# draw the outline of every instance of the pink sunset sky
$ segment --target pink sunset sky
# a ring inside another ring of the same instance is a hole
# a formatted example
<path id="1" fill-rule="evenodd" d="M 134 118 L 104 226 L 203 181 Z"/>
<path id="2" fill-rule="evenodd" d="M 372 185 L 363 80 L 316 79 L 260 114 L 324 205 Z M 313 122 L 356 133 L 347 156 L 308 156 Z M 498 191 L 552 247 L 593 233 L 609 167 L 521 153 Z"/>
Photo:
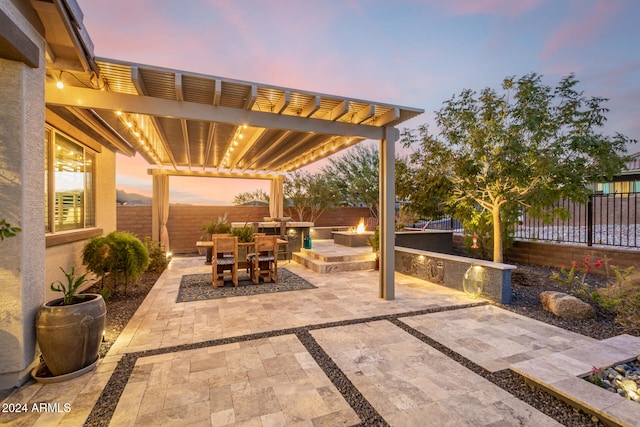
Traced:
<path id="1" fill-rule="evenodd" d="M 585 95 L 609 98 L 609 120 L 604 131 L 608 134 L 618 132 L 640 140 L 640 25 L 640 2 L 633 0 L 400 0 L 192 0 L 188 1 L 150 0 L 77 0 L 84 14 L 84 24 L 93 42 L 96 56 L 123 60 L 225 77 L 425 109 L 426 113 L 401 126 L 413 129 L 423 123 L 433 125 L 433 111 L 440 109 L 443 102 L 464 89 L 498 88 L 504 77 L 535 72 L 542 74 L 547 84 L 554 85 L 563 76 L 574 72 Z M 171 203 L 230 204 L 235 194 L 260 188 L 268 192 L 269 182 L 171 177 Z M 146 173 L 148 166 L 139 156 L 133 158 L 117 155 L 117 187 L 128 192 L 151 195 L 151 178 Z M 638 152 L 640 148 L 631 146 L 629 152 Z M 322 164 L 310 166 L 317 170 Z"/>

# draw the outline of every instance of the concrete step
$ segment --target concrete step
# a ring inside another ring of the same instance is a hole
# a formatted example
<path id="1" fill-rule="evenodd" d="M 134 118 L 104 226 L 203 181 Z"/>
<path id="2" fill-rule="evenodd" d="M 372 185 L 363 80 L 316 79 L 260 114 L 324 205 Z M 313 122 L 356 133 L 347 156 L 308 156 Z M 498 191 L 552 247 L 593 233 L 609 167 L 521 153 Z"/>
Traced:
<path id="1" fill-rule="evenodd" d="M 360 259 L 344 261 L 323 261 L 307 253 L 301 252 L 296 252 L 292 254 L 292 260 L 298 263 L 306 268 L 318 273 L 323 274 L 337 272 L 367 270 L 375 269 L 375 254 L 370 254 L 374 256 L 369 259 Z"/>
<path id="2" fill-rule="evenodd" d="M 320 261 L 327 262 L 334 262 L 338 263 L 341 262 L 364 261 L 368 261 L 375 260 L 375 254 L 369 249 L 363 253 L 339 254 L 329 254 L 318 252 L 312 249 L 308 250 L 301 247 L 300 253 L 304 254 L 306 257 L 313 258 Z"/>

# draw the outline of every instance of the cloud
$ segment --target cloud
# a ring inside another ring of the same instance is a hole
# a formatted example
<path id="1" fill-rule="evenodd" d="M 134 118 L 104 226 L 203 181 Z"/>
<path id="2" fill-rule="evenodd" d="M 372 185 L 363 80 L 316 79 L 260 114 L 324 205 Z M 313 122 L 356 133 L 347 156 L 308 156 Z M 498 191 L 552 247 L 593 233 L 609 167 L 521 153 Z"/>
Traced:
<path id="1" fill-rule="evenodd" d="M 607 26 L 615 15 L 627 5 L 625 1 L 596 0 L 591 3 L 591 7 L 587 7 L 588 3 L 583 1 L 574 3 L 569 17 L 565 20 L 555 32 L 553 32 L 547 40 L 540 55 L 541 59 L 549 59 L 555 55 L 560 51 L 570 48 L 588 45 L 599 35 L 605 31 Z"/>
<path id="2" fill-rule="evenodd" d="M 426 2 L 435 5 L 436 7 L 444 9 L 446 13 L 454 15 L 497 15 L 518 16 L 526 13 L 542 4 L 546 0 L 449 0 L 445 1 L 439 0 L 426 0 Z"/>

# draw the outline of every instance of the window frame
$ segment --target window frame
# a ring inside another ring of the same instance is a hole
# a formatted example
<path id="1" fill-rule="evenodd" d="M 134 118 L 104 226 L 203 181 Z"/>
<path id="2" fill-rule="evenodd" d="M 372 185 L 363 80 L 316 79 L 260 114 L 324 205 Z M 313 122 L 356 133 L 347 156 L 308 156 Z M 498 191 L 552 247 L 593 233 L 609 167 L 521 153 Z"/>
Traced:
<path id="1" fill-rule="evenodd" d="M 45 130 L 45 222 L 46 247 L 86 238 L 87 232 L 91 235 L 97 232 L 96 223 L 96 161 L 98 153 L 86 144 L 84 144 L 71 136 L 47 124 Z M 55 168 L 56 156 L 55 149 L 58 135 L 82 149 L 83 183 L 81 222 L 80 227 L 61 230 L 57 229 L 56 216 L 56 191 Z M 87 165 L 87 158 L 91 159 L 90 166 Z M 87 212 L 90 207 L 93 212 Z M 72 235 L 76 235 L 77 239 Z"/>

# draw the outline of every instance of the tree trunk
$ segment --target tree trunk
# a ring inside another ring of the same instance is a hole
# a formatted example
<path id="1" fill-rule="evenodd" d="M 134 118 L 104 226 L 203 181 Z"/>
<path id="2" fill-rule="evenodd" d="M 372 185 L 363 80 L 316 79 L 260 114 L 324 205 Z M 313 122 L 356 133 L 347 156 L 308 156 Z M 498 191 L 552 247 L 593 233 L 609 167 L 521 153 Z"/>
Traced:
<path id="1" fill-rule="evenodd" d="M 501 224 L 500 205 L 494 205 L 492 210 L 493 228 L 493 261 L 501 263 L 503 262 L 503 248 Z"/>

